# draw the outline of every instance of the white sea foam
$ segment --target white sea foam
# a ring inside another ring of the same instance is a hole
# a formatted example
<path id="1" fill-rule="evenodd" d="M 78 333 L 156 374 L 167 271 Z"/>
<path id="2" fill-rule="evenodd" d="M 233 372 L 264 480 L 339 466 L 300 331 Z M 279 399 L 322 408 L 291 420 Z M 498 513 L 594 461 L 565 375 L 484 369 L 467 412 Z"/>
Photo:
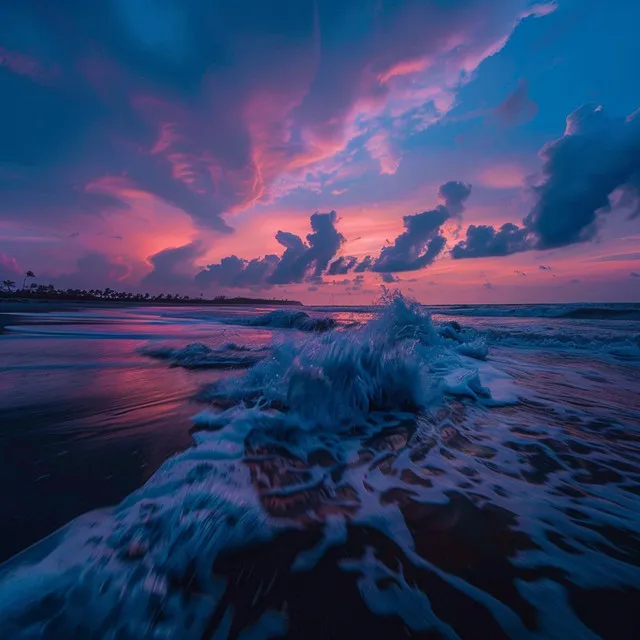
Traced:
<path id="1" fill-rule="evenodd" d="M 409 302 L 400 296 L 394 296 L 379 315 L 361 327 L 341 332 L 331 332 L 301 340 L 286 340 L 274 347 L 272 354 L 247 372 L 244 377 L 223 380 L 213 385 L 206 396 L 213 400 L 221 399 L 246 402 L 268 408 L 285 408 L 302 423 L 314 427 L 320 425 L 328 429 L 348 429 L 372 411 L 409 411 L 423 410 L 438 403 L 445 393 L 469 396 L 479 401 L 492 400 L 491 391 L 479 382 L 477 357 L 486 357 L 486 348 L 475 335 L 472 342 L 465 342 L 463 332 L 449 325 L 444 337 L 435 328 L 428 313 L 418 304 Z M 489 372 L 492 366 L 484 364 L 484 369 Z"/>

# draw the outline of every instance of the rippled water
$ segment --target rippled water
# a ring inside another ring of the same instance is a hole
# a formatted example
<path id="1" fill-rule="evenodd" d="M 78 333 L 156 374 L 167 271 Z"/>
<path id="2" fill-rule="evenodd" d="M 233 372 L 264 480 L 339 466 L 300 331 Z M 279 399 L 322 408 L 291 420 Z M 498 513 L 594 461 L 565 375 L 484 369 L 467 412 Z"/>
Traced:
<path id="1" fill-rule="evenodd" d="M 152 308 L 60 314 L 10 328 L 0 341 L 4 359 L 0 369 L 3 409 L 15 417 L 2 436 L 15 443 L 17 430 L 29 428 L 31 410 L 36 417 L 34 435 L 60 430 L 71 440 L 66 457 L 87 455 L 77 441 L 88 440 L 97 453 L 118 442 L 116 461 L 126 450 L 130 433 L 167 455 L 180 446 L 195 413 L 195 445 L 165 463 L 143 487 L 112 510 L 90 513 L 0 568 L 0 619 L 11 637 L 328 637 L 395 637 L 634 638 L 640 590 L 640 323 L 632 314 L 547 308 L 498 316 L 442 308 L 432 321 L 422 309 L 396 297 L 381 314 L 371 309 L 309 312 L 309 319 L 264 309 Z M 78 500 L 72 487 L 47 497 L 51 503 Z M 22 505 L 13 503 L 8 511 L 18 518 Z"/>

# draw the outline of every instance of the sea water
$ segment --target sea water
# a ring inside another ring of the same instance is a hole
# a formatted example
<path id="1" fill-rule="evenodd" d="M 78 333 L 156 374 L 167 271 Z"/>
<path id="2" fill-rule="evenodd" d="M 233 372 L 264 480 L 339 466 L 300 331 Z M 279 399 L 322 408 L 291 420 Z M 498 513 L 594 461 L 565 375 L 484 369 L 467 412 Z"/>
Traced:
<path id="1" fill-rule="evenodd" d="M 192 444 L 159 466 L 146 483 L 112 508 L 90 512 L 0 566 L 0 627 L 6 637 L 195 638 L 345 637 L 544 638 L 634 638 L 640 585 L 640 312 L 631 305 L 426 308 L 393 294 L 378 308 L 277 309 L 193 307 L 140 308 L 49 314 L 11 325 L 0 339 L 5 354 L 0 381 L 22 380 L 12 388 L 24 412 L 34 395 L 24 370 L 100 372 L 97 380 L 119 377 L 124 386 L 145 380 L 136 400 L 144 407 L 155 394 L 168 395 L 178 409 L 146 421 L 147 439 L 169 440 L 168 413 L 176 435 L 193 425 Z M 35 376 L 37 394 L 57 394 L 60 402 L 81 405 L 83 394 Z M 115 421 L 88 438 L 118 440 L 123 421 Z M 36 347 L 59 354 L 54 363 L 33 351 Z"/>

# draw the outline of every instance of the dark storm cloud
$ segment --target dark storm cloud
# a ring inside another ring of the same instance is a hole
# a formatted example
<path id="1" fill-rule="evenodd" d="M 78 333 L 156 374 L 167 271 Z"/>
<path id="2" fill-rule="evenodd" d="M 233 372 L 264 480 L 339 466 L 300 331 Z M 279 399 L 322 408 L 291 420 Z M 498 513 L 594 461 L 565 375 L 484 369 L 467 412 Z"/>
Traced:
<path id="1" fill-rule="evenodd" d="M 496 231 L 494 227 L 487 225 L 471 225 L 467 228 L 465 240 L 458 243 L 452 248 L 451 253 L 452 258 L 457 259 L 489 257 L 504 256 L 523 251 L 531 248 L 527 230 L 510 223 L 506 223 Z"/>

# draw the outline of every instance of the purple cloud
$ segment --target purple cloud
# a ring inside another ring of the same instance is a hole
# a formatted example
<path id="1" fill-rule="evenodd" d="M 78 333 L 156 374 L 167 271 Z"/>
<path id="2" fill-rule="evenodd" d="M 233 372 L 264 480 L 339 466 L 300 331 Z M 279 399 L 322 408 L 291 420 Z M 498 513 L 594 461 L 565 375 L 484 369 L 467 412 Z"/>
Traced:
<path id="1" fill-rule="evenodd" d="M 439 206 L 435 209 L 412 215 L 403 216 L 403 221 L 406 231 L 396 238 L 393 244 L 382 248 L 380 255 L 373 264 L 373 271 L 386 272 L 413 271 L 431 265 L 444 248 L 446 241 L 440 232 L 441 226 L 451 217 L 448 211 L 444 206 Z"/>
<path id="2" fill-rule="evenodd" d="M 205 253 L 205 248 L 199 243 L 195 242 L 183 246 L 172 248 L 167 248 L 149 257 L 148 262 L 153 266 L 153 270 L 144 277 L 141 284 L 145 286 L 162 287 L 182 287 L 189 286 L 192 282 L 196 268 L 193 262 Z"/>
<path id="3" fill-rule="evenodd" d="M 438 196 L 443 201 L 446 208 L 452 216 L 460 216 L 464 210 L 464 204 L 470 195 L 472 189 L 471 185 L 456 181 L 450 181 L 439 187 Z"/>
<path id="4" fill-rule="evenodd" d="M 614 190 L 627 184 L 640 170 L 640 114 L 636 112 L 625 119 L 609 118 L 600 106 L 584 105 L 568 116 L 564 137 L 545 145 L 540 154 L 544 161 L 542 182 L 532 188 L 537 202 L 523 224 L 537 236 L 536 248 L 542 249 L 558 247 L 593 239 L 596 235 L 599 212 L 609 211 L 609 197 Z"/>
<path id="5" fill-rule="evenodd" d="M 458 243 L 452 248 L 451 253 L 452 258 L 457 259 L 503 256 L 523 251 L 531 248 L 528 231 L 511 223 L 506 223 L 498 230 L 489 225 L 471 225 L 467 228 L 465 240 Z"/>
<path id="6" fill-rule="evenodd" d="M 526 80 L 520 79 L 516 90 L 505 99 L 495 110 L 495 115 L 504 126 L 512 126 L 526 122 L 533 119 L 537 113 L 539 107 L 529 98 Z"/>

